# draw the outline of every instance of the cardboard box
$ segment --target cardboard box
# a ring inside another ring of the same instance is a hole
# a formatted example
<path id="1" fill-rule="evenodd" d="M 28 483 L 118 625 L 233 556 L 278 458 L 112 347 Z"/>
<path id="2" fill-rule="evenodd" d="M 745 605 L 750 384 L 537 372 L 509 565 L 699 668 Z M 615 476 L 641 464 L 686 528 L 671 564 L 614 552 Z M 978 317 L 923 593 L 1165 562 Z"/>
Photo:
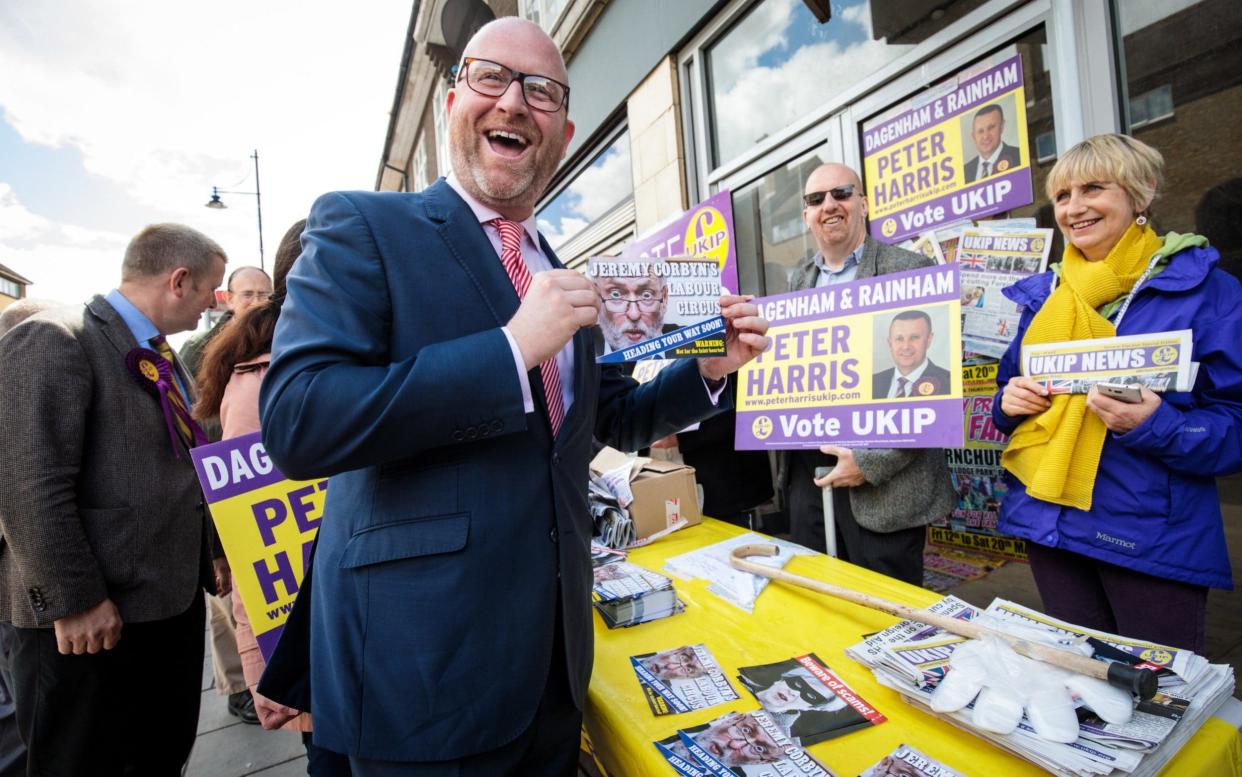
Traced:
<path id="1" fill-rule="evenodd" d="M 640 540 L 669 527 L 680 517 L 690 526 L 701 522 L 694 468 L 688 465 L 642 457 L 631 457 L 614 449 L 605 447 L 591 463 L 591 470 L 597 474 L 619 471 L 628 466 L 627 477 L 633 500 L 628 509 L 635 526 L 636 538 Z"/>

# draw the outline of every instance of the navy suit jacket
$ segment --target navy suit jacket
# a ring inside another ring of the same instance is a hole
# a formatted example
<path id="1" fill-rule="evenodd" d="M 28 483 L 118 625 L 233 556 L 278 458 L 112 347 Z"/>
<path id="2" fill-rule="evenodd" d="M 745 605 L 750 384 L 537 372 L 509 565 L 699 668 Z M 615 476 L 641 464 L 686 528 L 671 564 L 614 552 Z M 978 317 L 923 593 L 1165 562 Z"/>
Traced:
<path id="1" fill-rule="evenodd" d="M 553 439 L 537 368 L 528 375 L 537 410 L 527 415 L 509 344 L 501 329 L 520 303 L 494 249 L 469 207 L 443 180 L 421 193 L 332 193 L 318 199 L 310 214 L 275 335 L 273 359 L 261 392 L 262 427 L 267 450 L 284 473 L 293 478 L 331 477 L 319 537 L 310 607 L 310 678 L 316 745 L 363 758 L 396 761 L 452 760 L 505 745 L 523 732 L 532 720 L 547 682 L 559 596 L 571 692 L 581 709 L 592 662 L 590 519 L 586 496 L 592 436 L 624 450 L 636 449 L 729 406 L 712 407 L 694 361 L 688 359 L 641 387 L 616 369 L 597 366 L 589 329 L 574 336 L 573 402 L 558 435 Z"/>
<path id="2" fill-rule="evenodd" d="M 920 377 L 920 381 L 925 379 L 932 382 L 936 388 L 932 393 L 924 396 L 934 396 L 946 394 L 951 391 L 951 377 L 949 371 L 928 360 L 928 365 Z M 873 380 L 873 399 L 879 399 L 886 398 L 894 380 L 896 367 L 892 367 L 875 374 Z"/>
<path id="3" fill-rule="evenodd" d="M 1018 148 L 1002 142 L 1001 147 L 1001 152 L 996 161 L 996 166 L 1005 168 L 991 170 L 993 175 L 1013 169 L 1020 164 L 1020 153 Z M 975 182 L 981 156 L 977 155 L 966 163 L 964 170 L 966 183 Z"/>

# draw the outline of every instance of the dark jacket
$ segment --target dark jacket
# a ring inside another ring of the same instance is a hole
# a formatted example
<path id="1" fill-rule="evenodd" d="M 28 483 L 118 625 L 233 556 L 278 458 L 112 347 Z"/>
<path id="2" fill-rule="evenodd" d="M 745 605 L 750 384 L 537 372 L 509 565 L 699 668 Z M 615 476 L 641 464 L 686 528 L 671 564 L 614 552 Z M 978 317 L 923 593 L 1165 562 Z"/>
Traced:
<path id="1" fill-rule="evenodd" d="M 1193 391 L 1164 393 L 1157 412 L 1127 434 L 1106 434 L 1089 512 L 1057 505 L 1030 497 L 1021 483 L 1007 472 L 1008 492 L 1001 506 L 999 531 L 1149 574 L 1193 584 L 1230 589 L 1232 581 L 1215 478 L 1242 470 L 1242 310 L 1242 283 L 1216 268 L 1217 252 L 1210 248 L 1191 248 L 1171 256 L 1167 267 L 1137 290 L 1116 334 L 1129 335 L 1185 329 L 1193 329 L 1193 358 L 1201 364 Z M 1002 388 L 1020 369 L 1020 346 L 1029 323 L 1049 295 L 1052 271 L 1026 278 L 1007 288 L 1004 295 L 1025 307 L 1016 337 L 1001 361 L 997 381 Z M 1010 435 L 1023 419 L 1003 414 L 999 390 L 992 406 L 997 428 Z"/>
<path id="2" fill-rule="evenodd" d="M 203 585 L 213 591 L 206 517 L 195 472 L 187 450 L 175 457 L 159 401 L 144 390 L 127 371 L 126 354 L 138 345 L 122 317 L 99 295 L 84 306 L 42 313 L 0 337 L 0 427 L 9 436 L 0 458 L 0 581 L 0 620 L 22 627 L 50 626 L 56 619 L 80 612 L 110 597 L 125 623 L 162 620 L 185 612 Z"/>
<path id="3" fill-rule="evenodd" d="M 694 360 L 684 360 L 641 387 L 616 369 L 595 364 L 590 332 L 580 329 L 574 339 L 573 400 L 557 436 L 552 436 L 538 368 L 528 373 L 536 411 L 527 415 L 509 343 L 501 329 L 520 305 L 512 284 L 474 212 L 443 180 L 420 193 L 334 193 L 321 197 L 311 210 L 275 334 L 271 366 L 261 388 L 261 420 L 266 449 L 285 475 L 300 479 L 330 476 L 314 567 L 310 604 L 310 670 L 316 745 L 359 758 L 395 761 L 448 760 L 490 750 L 511 741 L 530 725 L 546 687 L 555 633 L 561 633 L 570 690 L 577 705 L 583 706 L 593 657 L 589 544 L 592 528 L 586 495 L 592 435 L 619 449 L 634 450 L 715 413 Z"/>
<path id="4" fill-rule="evenodd" d="M 991 172 L 988 177 L 1013 170 L 1020 164 L 1020 153 L 1018 148 L 1002 142 L 1001 152 Z M 966 163 L 964 170 L 966 183 L 975 182 L 981 156 L 977 155 Z"/>

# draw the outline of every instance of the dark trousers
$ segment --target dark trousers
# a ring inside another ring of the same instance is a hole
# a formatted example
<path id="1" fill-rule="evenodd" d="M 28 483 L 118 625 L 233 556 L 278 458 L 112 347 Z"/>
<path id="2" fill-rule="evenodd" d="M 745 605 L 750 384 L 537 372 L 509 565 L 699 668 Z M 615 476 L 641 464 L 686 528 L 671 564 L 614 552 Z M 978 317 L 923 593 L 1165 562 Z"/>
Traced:
<path id="1" fill-rule="evenodd" d="M 312 777 L 351 777 L 349 757 L 318 746 L 313 743 L 313 732 L 304 732 L 301 737 L 307 754 L 307 776 Z"/>
<path id="2" fill-rule="evenodd" d="M 1076 553 L 1028 542 L 1027 546 L 1030 565 L 1046 612 L 1053 617 L 1088 628 L 1193 651 L 1202 654 L 1204 650 L 1207 588 L 1158 577 L 1100 561 Z"/>
<path id="3" fill-rule="evenodd" d="M 96 654 L 60 655 L 53 629 L 18 629 L 13 659 L 19 729 L 28 749 L 28 775 L 42 777 L 116 776 L 177 777 L 189 755 L 196 737 L 204 658 L 205 613 L 203 596 L 195 595 L 188 611 L 168 619 L 143 623 L 125 623 L 117 647 Z"/>
<path id="4" fill-rule="evenodd" d="M 577 764 L 581 738 L 582 714 L 575 704 L 569 689 L 560 601 L 558 597 L 556 624 L 553 640 L 553 652 L 544 694 L 531 725 L 512 742 L 491 751 L 451 761 L 423 763 L 390 762 L 353 758 L 349 760 L 354 777 L 572 777 L 577 774 Z"/>
<path id="5" fill-rule="evenodd" d="M 917 586 L 923 584 L 923 553 L 926 535 L 925 527 L 916 527 L 888 533 L 875 532 L 859 525 L 854 517 L 847 488 L 832 489 L 838 555 L 840 559 Z M 827 551 L 824 524 L 823 490 L 814 484 L 814 467 L 827 465 L 819 462 L 835 460 L 821 454 L 796 451 L 790 454 L 790 469 L 787 493 L 791 537 L 796 543 L 821 552 Z"/>

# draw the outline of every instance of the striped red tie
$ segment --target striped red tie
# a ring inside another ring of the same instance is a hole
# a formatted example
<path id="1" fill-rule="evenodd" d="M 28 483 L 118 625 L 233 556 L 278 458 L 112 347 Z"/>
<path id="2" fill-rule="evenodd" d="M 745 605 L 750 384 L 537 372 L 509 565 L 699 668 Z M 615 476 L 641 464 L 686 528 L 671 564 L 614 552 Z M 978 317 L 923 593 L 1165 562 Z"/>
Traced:
<path id="1" fill-rule="evenodd" d="M 491 222 L 497 227 L 501 240 L 501 257 L 502 263 L 520 299 L 524 299 L 532 279 L 530 272 L 522 257 L 521 244 L 523 229 L 519 223 L 503 219 L 495 219 Z M 561 381 L 555 355 L 540 365 L 540 370 L 546 398 L 551 426 L 554 436 L 558 433 L 565 416 L 564 402 L 561 391 Z"/>

